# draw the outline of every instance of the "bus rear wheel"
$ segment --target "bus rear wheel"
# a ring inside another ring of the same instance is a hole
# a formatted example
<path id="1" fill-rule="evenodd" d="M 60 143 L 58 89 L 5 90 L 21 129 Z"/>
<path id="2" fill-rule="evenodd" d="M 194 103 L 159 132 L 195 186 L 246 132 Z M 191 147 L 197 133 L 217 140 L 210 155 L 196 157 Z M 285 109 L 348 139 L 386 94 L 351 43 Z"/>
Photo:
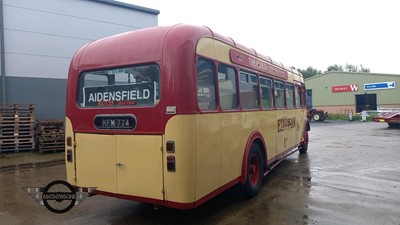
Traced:
<path id="1" fill-rule="evenodd" d="M 263 160 L 261 150 L 258 144 L 254 143 L 253 143 L 249 152 L 247 163 L 247 177 L 244 186 L 245 195 L 250 198 L 256 196 L 260 191 L 262 186 L 263 178 Z"/>
<path id="2" fill-rule="evenodd" d="M 305 154 L 307 152 L 308 148 L 308 143 L 306 144 L 302 144 L 298 147 L 300 155 L 301 154 Z"/>

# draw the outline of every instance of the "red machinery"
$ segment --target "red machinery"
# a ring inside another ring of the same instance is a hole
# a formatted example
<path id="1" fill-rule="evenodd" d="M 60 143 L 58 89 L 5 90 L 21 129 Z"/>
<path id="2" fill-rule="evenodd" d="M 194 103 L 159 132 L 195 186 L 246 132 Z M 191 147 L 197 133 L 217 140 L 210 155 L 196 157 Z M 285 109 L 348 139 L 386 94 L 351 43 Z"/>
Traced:
<path id="1" fill-rule="evenodd" d="M 313 108 L 307 110 L 307 116 L 308 120 L 314 119 L 312 120 L 316 121 L 323 121 L 328 117 L 328 113 L 322 110 L 318 110 Z"/>

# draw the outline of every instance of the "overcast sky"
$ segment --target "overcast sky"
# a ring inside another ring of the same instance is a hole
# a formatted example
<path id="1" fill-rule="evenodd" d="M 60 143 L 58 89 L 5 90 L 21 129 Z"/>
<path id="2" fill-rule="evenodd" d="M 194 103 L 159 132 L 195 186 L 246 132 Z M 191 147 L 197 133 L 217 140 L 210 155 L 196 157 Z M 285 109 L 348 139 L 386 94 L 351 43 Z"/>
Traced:
<path id="1" fill-rule="evenodd" d="M 185 23 L 197 25 L 204 25 L 223 35 L 228 36 L 240 43 L 289 66 L 304 69 L 310 66 L 324 72 L 328 66 L 335 64 L 343 65 L 347 63 L 364 66 L 371 69 L 372 73 L 383 73 L 400 74 L 400 2 L 395 0 L 383 0 L 379 1 L 369 0 L 256 0 L 239 1 L 224 0 L 119 0 L 124 2 L 159 10 L 159 26 L 170 25 L 178 23 Z"/>

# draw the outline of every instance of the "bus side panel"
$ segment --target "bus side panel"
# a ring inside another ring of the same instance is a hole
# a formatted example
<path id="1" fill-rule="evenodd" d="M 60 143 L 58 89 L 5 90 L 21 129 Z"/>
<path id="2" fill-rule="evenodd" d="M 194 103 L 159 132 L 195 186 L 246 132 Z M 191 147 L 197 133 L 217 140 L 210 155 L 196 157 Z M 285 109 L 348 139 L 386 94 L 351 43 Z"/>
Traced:
<path id="1" fill-rule="evenodd" d="M 277 137 L 277 155 L 289 149 L 297 146 L 300 142 L 303 136 L 304 126 L 304 122 L 305 114 L 299 113 L 301 109 L 294 109 L 292 110 L 285 110 L 277 111 L 278 130 Z"/>
<path id="2" fill-rule="evenodd" d="M 258 112 L 248 113 L 247 120 L 253 120 L 252 122 L 254 127 L 258 127 L 258 129 L 262 135 L 265 142 L 266 153 L 267 155 L 267 159 L 269 159 L 275 156 L 276 154 L 277 144 L 276 140 L 277 136 L 277 128 L 276 111 L 272 110 L 270 111 L 264 111 Z"/>
<path id="3" fill-rule="evenodd" d="M 303 137 L 304 131 L 304 121 L 306 117 L 304 109 L 298 109 L 294 110 L 290 110 L 290 117 L 296 119 L 295 122 L 295 126 L 294 128 L 289 130 L 288 137 L 289 141 L 290 140 L 292 141 L 288 143 L 290 148 L 291 147 L 298 146 L 298 145 L 301 141 Z"/>
<path id="4" fill-rule="evenodd" d="M 211 58 L 214 58 L 219 60 L 224 63 L 231 64 L 230 56 L 229 55 L 229 51 L 232 47 L 220 41 L 216 41 L 215 39 L 208 37 L 204 37 L 199 40 L 199 41 L 197 45 L 196 52 L 197 54 Z"/>
<path id="5" fill-rule="evenodd" d="M 166 153 L 164 157 L 164 177 L 165 199 L 168 207 L 171 202 L 176 203 L 194 203 L 195 199 L 195 191 L 196 179 L 195 175 L 196 171 L 195 145 L 196 141 L 196 135 L 195 131 L 196 119 L 195 115 L 176 115 L 168 120 L 165 130 L 165 138 L 164 142 L 173 141 L 175 142 L 175 153 Z M 169 156 L 175 156 L 176 164 L 176 172 L 167 171 L 166 158 Z M 164 152 L 166 152 L 165 148 L 166 144 L 164 143 Z"/>
<path id="6" fill-rule="evenodd" d="M 293 139 L 295 140 L 295 143 L 293 144 L 298 145 L 303 139 L 304 135 L 305 125 L 304 127 L 306 116 L 306 111 L 303 109 L 298 109 L 294 112 L 296 116 L 296 126 L 295 130 L 292 135 L 293 135 Z"/>
<path id="7" fill-rule="evenodd" d="M 81 133 L 75 133 L 76 143 L 76 185 L 82 187 L 96 187 L 97 190 L 116 193 L 116 158 L 115 139 L 114 135 L 85 134 Z"/>
<path id="8" fill-rule="evenodd" d="M 215 40 L 211 38 L 201 38 L 197 44 L 196 49 L 196 53 L 207 57 L 214 58 L 215 58 L 215 48 L 214 43 L 215 45 Z"/>
<path id="9" fill-rule="evenodd" d="M 221 121 L 221 181 L 221 185 L 224 185 L 241 176 L 243 156 L 245 148 L 246 142 L 247 137 L 245 137 L 248 132 L 244 132 L 240 127 L 241 127 L 245 118 L 244 114 L 240 113 L 220 113 Z"/>
<path id="10" fill-rule="evenodd" d="M 283 125 L 281 125 L 285 122 L 281 122 L 279 121 L 287 119 L 289 115 L 288 116 L 287 110 L 281 110 L 276 112 L 277 128 L 278 126 L 277 133 L 277 146 L 274 157 L 275 156 L 278 155 L 283 152 L 289 147 L 288 142 L 288 128 L 283 128 Z"/>
<path id="11" fill-rule="evenodd" d="M 66 173 L 67 177 L 67 181 L 68 183 L 76 185 L 75 182 L 75 152 L 73 148 L 73 146 L 67 146 L 67 140 L 65 140 L 65 150 L 66 148 L 65 155 Z M 72 138 L 72 145 L 75 141 L 73 131 L 72 123 L 68 117 L 66 117 L 65 122 L 65 138 L 67 139 L 68 137 Z M 71 150 L 73 162 L 68 162 L 67 159 L 67 152 Z"/>
<path id="12" fill-rule="evenodd" d="M 197 162 L 196 167 L 196 201 L 203 197 L 215 190 L 219 188 L 221 185 L 220 181 L 221 177 L 221 162 L 220 139 L 220 114 L 214 113 L 209 114 L 200 114 L 196 116 L 196 134 L 197 138 L 196 143 L 196 158 Z"/>

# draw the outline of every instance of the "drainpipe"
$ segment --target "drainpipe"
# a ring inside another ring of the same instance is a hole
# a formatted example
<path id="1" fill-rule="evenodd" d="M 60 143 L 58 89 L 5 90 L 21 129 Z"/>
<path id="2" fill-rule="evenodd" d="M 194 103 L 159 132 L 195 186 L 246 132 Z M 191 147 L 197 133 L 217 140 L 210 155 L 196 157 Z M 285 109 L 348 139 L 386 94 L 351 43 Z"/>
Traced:
<path id="1" fill-rule="evenodd" d="M 4 23 L 3 18 L 4 20 L 3 4 L 3 0 L 0 0 L 0 45 L 0 64 L 1 84 L 1 102 L 3 105 L 6 104 L 6 83 L 5 64 L 5 60 L 4 55 L 5 57 L 4 44 Z"/>

